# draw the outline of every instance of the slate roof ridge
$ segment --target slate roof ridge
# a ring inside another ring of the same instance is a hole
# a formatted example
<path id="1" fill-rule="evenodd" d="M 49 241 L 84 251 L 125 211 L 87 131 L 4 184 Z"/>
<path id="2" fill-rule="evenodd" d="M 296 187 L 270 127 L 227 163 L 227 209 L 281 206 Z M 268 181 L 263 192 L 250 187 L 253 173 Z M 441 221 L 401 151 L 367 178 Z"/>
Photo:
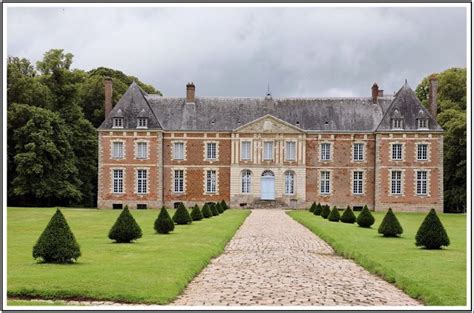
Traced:
<path id="1" fill-rule="evenodd" d="M 367 100 L 368 102 L 372 98 L 363 96 L 357 97 L 353 96 L 351 97 L 333 97 L 329 96 L 313 97 L 301 97 L 293 96 L 295 97 L 285 96 L 280 97 L 272 97 L 271 100 L 276 101 L 286 101 L 290 100 L 299 101 L 325 100 Z M 258 97 L 232 96 L 200 96 L 195 98 L 198 100 L 200 99 L 205 100 L 229 100 L 229 101 L 242 99 L 249 100 L 258 100 L 262 101 L 267 100 L 264 96 Z M 183 100 L 187 98 L 180 96 L 161 96 L 157 94 L 147 94 L 145 98 L 152 100 Z M 379 97 L 379 99 L 386 100 L 390 100 L 394 98 L 394 95 L 386 95 Z"/>

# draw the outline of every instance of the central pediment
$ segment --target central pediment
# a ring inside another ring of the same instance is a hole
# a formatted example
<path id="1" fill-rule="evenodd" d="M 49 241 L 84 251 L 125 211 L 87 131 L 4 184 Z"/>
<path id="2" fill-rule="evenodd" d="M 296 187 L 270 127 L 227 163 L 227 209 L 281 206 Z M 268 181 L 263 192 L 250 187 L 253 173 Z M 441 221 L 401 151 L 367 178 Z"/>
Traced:
<path id="1" fill-rule="evenodd" d="M 271 115 L 267 115 L 248 123 L 234 130 L 240 133 L 288 133 L 292 134 L 303 133 L 303 130 L 293 125 L 275 117 Z"/>

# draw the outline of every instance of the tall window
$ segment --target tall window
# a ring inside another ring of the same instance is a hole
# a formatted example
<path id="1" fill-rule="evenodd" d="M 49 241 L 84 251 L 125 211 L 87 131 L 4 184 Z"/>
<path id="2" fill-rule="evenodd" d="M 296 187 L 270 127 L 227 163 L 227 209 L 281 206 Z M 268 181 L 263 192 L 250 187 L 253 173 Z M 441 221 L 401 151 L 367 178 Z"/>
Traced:
<path id="1" fill-rule="evenodd" d="M 207 143 L 206 148 L 207 146 L 207 153 L 206 155 L 208 160 L 213 160 L 217 158 L 217 144 L 215 143 Z"/>
<path id="2" fill-rule="evenodd" d="M 418 121 L 418 129 L 428 129 L 428 119 L 426 119 L 422 118 L 424 119 L 420 119 L 416 120 Z"/>
<path id="3" fill-rule="evenodd" d="M 140 194 L 146 194 L 147 192 L 147 170 L 142 169 L 138 169 L 140 170 L 137 170 L 137 193 Z"/>
<path id="4" fill-rule="evenodd" d="M 289 161 L 294 161 L 296 158 L 296 142 L 288 141 L 290 142 L 286 142 L 286 160 Z"/>
<path id="5" fill-rule="evenodd" d="M 362 194 L 363 192 L 363 172 L 361 171 L 354 171 L 353 174 L 353 194 Z"/>
<path id="6" fill-rule="evenodd" d="M 250 160 L 251 158 L 251 150 L 250 152 L 251 146 L 251 142 L 249 141 L 243 141 L 241 144 L 241 159 L 244 160 Z"/>
<path id="7" fill-rule="evenodd" d="M 321 146 L 321 160 L 330 160 L 331 158 L 330 143 L 322 143 Z"/>
<path id="8" fill-rule="evenodd" d="M 117 158 L 119 159 L 123 158 L 123 142 L 113 142 L 113 154 L 112 152 L 113 158 Z"/>
<path id="9" fill-rule="evenodd" d="M 147 159 L 148 153 L 148 146 L 146 142 L 138 142 L 137 145 L 137 158 L 140 159 Z"/>
<path id="10" fill-rule="evenodd" d="M 114 169 L 113 172 L 113 192 L 116 193 L 123 193 L 123 170 L 121 169 Z"/>
<path id="11" fill-rule="evenodd" d="M 273 142 L 269 141 L 265 142 L 264 143 L 263 159 L 266 160 L 273 160 Z"/>
<path id="12" fill-rule="evenodd" d="M 426 195 L 427 193 L 427 171 L 417 171 L 416 189 L 417 195 Z"/>
<path id="13" fill-rule="evenodd" d="M 244 193 L 250 193 L 251 191 L 251 171 L 249 170 L 243 170 L 242 173 L 242 179 L 241 192 Z"/>
<path id="14" fill-rule="evenodd" d="M 184 192 L 184 170 L 174 170 L 174 192 L 176 193 L 180 193 Z"/>
<path id="15" fill-rule="evenodd" d="M 321 171 L 321 180 L 320 187 L 321 185 L 320 192 L 322 194 L 329 194 L 330 192 L 330 172 L 328 171 Z"/>
<path id="16" fill-rule="evenodd" d="M 294 194 L 294 182 L 295 184 L 294 172 L 292 171 L 287 171 L 285 174 L 285 194 L 290 195 Z"/>
<path id="17" fill-rule="evenodd" d="M 396 195 L 401 194 L 402 190 L 401 191 L 402 177 L 402 172 L 400 171 L 392 171 L 391 174 L 391 193 Z"/>
<path id="18" fill-rule="evenodd" d="M 114 118 L 113 121 L 113 128 L 123 128 L 123 118 Z"/>
<path id="19" fill-rule="evenodd" d="M 418 144 L 417 147 L 417 160 L 423 160 L 421 161 L 427 160 L 428 145 L 426 144 Z"/>
<path id="20" fill-rule="evenodd" d="M 206 174 L 206 192 L 209 193 L 216 193 L 216 171 L 214 170 L 208 170 Z"/>
<path id="21" fill-rule="evenodd" d="M 141 117 L 142 118 L 138 118 L 137 123 L 137 128 L 147 128 L 147 120 L 149 119 L 145 118 Z"/>
<path id="22" fill-rule="evenodd" d="M 182 142 L 176 142 L 175 144 L 174 142 L 173 153 L 173 159 L 178 160 L 183 160 L 184 158 L 184 143 Z"/>
<path id="23" fill-rule="evenodd" d="M 392 160 L 402 160 L 402 148 L 403 148 L 402 144 L 393 144 L 392 147 Z"/>
<path id="24" fill-rule="evenodd" d="M 353 152 L 353 157 L 354 161 L 362 161 L 363 159 L 364 150 L 363 152 L 364 147 L 364 144 L 362 143 L 355 143 L 353 147 L 354 151 Z"/>

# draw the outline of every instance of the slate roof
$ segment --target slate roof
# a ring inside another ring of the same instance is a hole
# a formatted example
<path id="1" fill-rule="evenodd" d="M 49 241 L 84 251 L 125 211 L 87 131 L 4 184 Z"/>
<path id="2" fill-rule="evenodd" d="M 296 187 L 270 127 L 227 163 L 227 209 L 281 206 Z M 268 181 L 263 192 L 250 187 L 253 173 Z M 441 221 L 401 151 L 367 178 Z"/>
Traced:
<path id="1" fill-rule="evenodd" d="M 260 97 L 249 98 L 239 97 L 197 97 L 194 104 L 186 103 L 185 97 L 166 97 L 146 94 L 136 83 L 132 84 L 98 129 L 112 129 L 112 120 L 115 115 L 122 114 L 124 118 L 124 129 L 135 129 L 138 117 L 148 117 L 148 128 L 175 131 L 179 130 L 192 131 L 231 131 L 266 115 L 271 115 L 306 131 L 351 131 L 370 132 L 384 129 L 386 113 L 393 110 L 395 102 L 403 115 L 419 114 L 419 101 L 408 94 L 398 92 L 396 96 L 379 97 L 378 104 L 373 104 L 371 97 L 349 98 L 282 98 Z M 430 121 L 429 127 L 436 126 L 441 129 L 437 124 Z M 414 114 L 412 106 L 416 107 Z"/>

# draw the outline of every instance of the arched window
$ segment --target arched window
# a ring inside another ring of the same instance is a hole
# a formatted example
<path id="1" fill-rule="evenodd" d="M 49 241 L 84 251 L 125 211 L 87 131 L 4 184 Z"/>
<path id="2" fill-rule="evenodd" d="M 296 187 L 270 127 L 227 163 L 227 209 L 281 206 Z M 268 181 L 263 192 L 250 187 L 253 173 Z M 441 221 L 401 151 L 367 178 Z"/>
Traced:
<path id="1" fill-rule="evenodd" d="M 286 172 L 285 173 L 285 194 L 291 195 L 294 194 L 295 187 L 294 189 L 295 182 L 295 175 L 293 171 L 288 171 Z"/>
<path id="2" fill-rule="evenodd" d="M 241 192 L 244 193 L 250 193 L 251 191 L 251 178 L 252 172 L 249 170 L 244 170 L 242 171 L 241 182 Z"/>

